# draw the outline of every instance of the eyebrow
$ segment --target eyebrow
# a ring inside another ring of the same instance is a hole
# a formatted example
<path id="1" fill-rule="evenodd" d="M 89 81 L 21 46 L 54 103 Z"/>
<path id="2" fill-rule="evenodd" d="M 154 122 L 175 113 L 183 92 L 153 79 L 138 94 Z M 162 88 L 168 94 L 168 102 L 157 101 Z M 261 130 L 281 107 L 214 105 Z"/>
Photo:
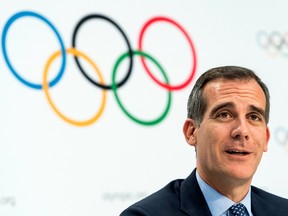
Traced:
<path id="1" fill-rule="evenodd" d="M 223 108 L 233 108 L 235 107 L 234 103 L 230 102 L 223 102 L 225 103 L 221 103 L 217 105 L 212 109 L 210 113 L 210 117 L 214 116 L 217 112 Z"/>
<path id="2" fill-rule="evenodd" d="M 224 108 L 235 108 L 235 104 L 232 102 L 223 102 L 225 103 L 221 103 L 217 105 L 211 110 L 210 115 L 211 117 L 215 115 L 218 111 Z M 258 113 L 264 117 L 265 117 L 266 113 L 264 109 L 257 107 L 253 105 L 250 105 L 249 108 L 250 111 L 253 111 Z"/>
<path id="3" fill-rule="evenodd" d="M 253 105 L 250 105 L 249 108 L 250 111 L 254 111 L 258 113 L 264 117 L 266 116 L 266 114 L 265 110 L 264 110 L 261 108 L 257 107 Z"/>

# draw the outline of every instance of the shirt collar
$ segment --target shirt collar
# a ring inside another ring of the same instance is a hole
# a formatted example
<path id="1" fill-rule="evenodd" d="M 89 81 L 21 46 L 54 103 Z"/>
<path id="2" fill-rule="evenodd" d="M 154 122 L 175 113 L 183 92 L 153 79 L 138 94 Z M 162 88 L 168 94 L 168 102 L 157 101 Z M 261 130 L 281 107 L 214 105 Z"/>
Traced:
<path id="1" fill-rule="evenodd" d="M 227 211 L 235 202 L 224 196 L 218 192 L 213 188 L 206 183 L 200 176 L 196 169 L 196 178 L 198 182 L 200 188 L 204 196 L 212 215 L 220 215 Z M 243 204 L 244 204 L 250 216 L 251 214 L 252 216 L 251 207 L 251 186 L 247 194 L 241 202 Z"/>

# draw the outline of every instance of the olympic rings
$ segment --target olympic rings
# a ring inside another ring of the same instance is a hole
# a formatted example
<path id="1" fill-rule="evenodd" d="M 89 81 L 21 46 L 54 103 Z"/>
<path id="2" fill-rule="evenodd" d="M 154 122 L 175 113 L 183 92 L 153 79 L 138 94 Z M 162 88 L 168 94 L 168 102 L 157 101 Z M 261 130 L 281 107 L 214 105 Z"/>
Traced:
<path id="1" fill-rule="evenodd" d="M 130 54 L 128 53 L 124 53 L 124 54 L 120 56 L 115 65 L 113 70 L 112 79 L 112 89 L 117 102 L 124 113 L 131 119 L 136 122 L 140 124 L 149 126 L 150 125 L 154 125 L 162 121 L 168 113 L 171 103 L 171 91 L 168 91 L 168 100 L 167 105 L 162 115 L 154 120 L 141 120 L 135 117 L 127 111 L 127 110 L 122 104 L 118 96 L 117 90 L 117 86 L 115 82 L 116 73 L 118 68 L 118 67 L 122 61 L 124 59 Z M 166 83 L 170 83 L 169 82 L 168 78 L 163 69 L 157 61 L 151 56 L 146 53 L 139 51 L 133 51 L 132 55 L 138 55 L 143 56 L 147 58 L 153 62 L 160 70 L 163 75 L 165 79 Z"/>
<path id="2" fill-rule="evenodd" d="M 101 115 L 103 113 L 106 102 L 106 90 L 103 90 L 102 97 L 102 102 L 100 106 L 99 111 L 90 119 L 82 121 L 79 121 L 73 120 L 69 118 L 62 114 L 54 104 L 49 94 L 47 80 L 49 68 L 52 62 L 60 55 L 60 51 L 56 51 L 48 60 L 44 70 L 43 81 L 43 87 L 44 91 L 49 103 L 54 111 L 59 116 L 65 121 L 73 125 L 80 126 L 85 126 L 91 124 L 97 120 Z M 90 58 L 83 53 L 75 49 L 71 48 L 67 49 L 67 53 L 69 53 L 75 56 L 78 56 L 83 58 L 92 65 L 100 79 L 100 83 L 103 84 L 104 80 L 98 68 L 93 62 Z"/>
<path id="3" fill-rule="evenodd" d="M 62 62 L 60 70 L 58 74 L 49 84 L 50 87 L 54 86 L 61 78 L 64 72 L 66 64 L 66 57 L 64 45 L 60 35 L 57 30 L 50 21 L 41 15 L 34 12 L 28 11 L 24 11 L 15 14 L 7 21 L 4 27 L 2 34 L 2 45 L 3 55 L 6 62 L 10 70 L 13 74 L 20 82 L 29 87 L 36 89 L 42 89 L 42 85 L 33 83 L 30 82 L 21 77 L 17 71 L 14 68 L 9 60 L 6 48 L 6 39 L 8 30 L 13 23 L 14 22 L 18 19 L 26 16 L 30 16 L 36 18 L 37 18 L 47 24 L 52 30 L 56 35 L 57 39 L 59 40 L 61 49 L 62 57 Z"/>
<path id="4" fill-rule="evenodd" d="M 143 57 L 141 57 L 142 62 L 145 69 L 151 78 L 159 85 L 171 91 L 174 90 L 179 90 L 185 88 L 192 80 L 195 74 L 197 65 L 196 54 L 196 52 L 191 39 L 190 39 L 189 35 L 181 25 L 174 21 L 166 17 L 156 17 L 147 21 L 144 25 L 140 32 L 140 34 L 138 44 L 139 50 L 142 51 L 142 46 L 143 36 L 148 27 L 152 24 L 160 21 L 167 22 L 174 25 L 176 27 L 182 32 L 187 40 L 192 52 L 193 60 L 194 65 L 193 65 L 190 76 L 188 77 L 186 81 L 181 84 L 180 84 L 173 86 L 162 82 L 157 79 L 148 68 L 148 67 L 145 62 Z"/>
<path id="5" fill-rule="evenodd" d="M 273 31 L 270 33 L 269 33 L 265 31 L 259 31 L 256 36 L 257 42 L 259 46 L 267 51 L 270 55 L 274 55 L 278 53 L 280 53 L 284 55 L 288 55 L 288 32 L 281 34 L 281 33 L 277 31 Z"/>
<path id="6" fill-rule="evenodd" d="M 288 150 L 288 130 L 286 128 L 282 127 L 278 127 L 275 132 L 276 136 L 274 137 L 276 137 L 276 141 L 281 145 L 287 148 Z"/>
<path id="7" fill-rule="evenodd" d="M 157 124 L 163 120 L 166 117 L 171 106 L 171 91 L 185 88 L 192 80 L 195 74 L 197 65 L 196 52 L 191 39 L 188 34 L 180 24 L 169 18 L 165 17 L 155 17 L 147 21 L 141 29 L 138 43 L 139 51 L 132 49 L 128 38 L 120 26 L 114 21 L 106 16 L 98 14 L 91 14 L 83 17 L 77 24 L 73 32 L 72 43 L 72 48 L 65 49 L 63 41 L 55 26 L 45 17 L 35 12 L 29 11 L 23 11 L 16 13 L 10 17 L 3 28 L 2 37 L 2 50 L 5 62 L 12 73 L 19 81 L 28 87 L 35 89 L 43 89 L 49 104 L 54 112 L 62 119 L 72 125 L 81 126 L 89 125 L 98 120 L 102 113 L 103 113 L 106 102 L 106 90 L 112 90 L 120 109 L 132 120 L 137 123 L 148 126 Z M 19 75 L 19 74 L 12 65 L 7 53 L 6 41 L 8 30 L 15 21 L 27 16 L 38 19 L 48 25 L 56 36 L 60 45 L 60 49 L 50 56 L 45 66 L 42 83 L 38 84 L 29 82 Z M 162 67 L 153 57 L 142 50 L 143 49 L 142 45 L 144 34 L 148 27 L 155 22 L 167 22 L 173 25 L 183 33 L 191 49 L 193 65 L 191 73 L 183 83 L 173 86 L 169 84 L 168 78 Z M 49 93 L 49 87 L 53 87 L 63 76 L 66 66 L 66 58 L 67 53 L 73 55 L 77 66 L 86 79 L 98 87 L 102 88 L 102 101 L 100 107 L 94 116 L 87 120 L 74 120 L 65 116 L 63 113 L 61 113 L 52 100 Z M 101 19 L 110 23 L 118 30 L 123 37 L 128 49 L 125 53 L 120 56 L 113 67 L 111 85 L 106 85 L 101 73 L 95 63 L 85 54 L 76 48 L 76 37 L 80 28 L 85 22 L 94 18 Z M 118 96 L 117 89 L 125 84 L 129 78 L 132 72 L 133 62 L 133 58 L 135 55 L 140 56 L 144 69 L 155 82 L 162 87 L 168 90 L 168 101 L 163 113 L 155 119 L 151 120 L 142 120 L 129 113 L 125 107 L 122 104 Z M 59 72 L 53 80 L 49 82 L 47 80 L 49 68 L 53 61 L 61 55 L 62 57 L 62 61 Z M 99 82 L 95 81 L 88 76 L 82 67 L 78 59 L 79 57 L 84 58 L 94 69 L 99 77 Z M 129 63 L 126 75 L 120 82 L 116 83 L 115 78 L 118 67 L 123 60 L 129 56 Z M 164 77 L 164 83 L 157 80 L 147 66 L 145 62 L 145 58 L 155 64 Z"/>
<path id="8" fill-rule="evenodd" d="M 126 75 L 123 79 L 123 80 L 118 83 L 117 82 L 117 87 L 121 87 L 128 79 L 131 73 L 132 69 L 133 62 L 131 45 L 130 44 L 128 39 L 126 35 L 119 25 L 111 19 L 106 16 L 101 15 L 97 14 L 94 14 L 86 16 L 79 21 L 74 30 L 72 40 L 72 47 L 76 48 L 76 36 L 79 29 L 82 25 L 84 23 L 89 20 L 94 18 L 98 18 L 103 19 L 109 22 L 115 26 L 120 32 L 124 38 L 129 52 L 129 64 L 128 71 Z M 78 60 L 77 56 L 75 56 L 75 60 L 78 67 L 84 76 L 93 84 L 101 88 L 106 89 L 111 89 L 111 86 L 100 84 L 96 82 L 88 76 L 82 67 L 79 61 Z"/>

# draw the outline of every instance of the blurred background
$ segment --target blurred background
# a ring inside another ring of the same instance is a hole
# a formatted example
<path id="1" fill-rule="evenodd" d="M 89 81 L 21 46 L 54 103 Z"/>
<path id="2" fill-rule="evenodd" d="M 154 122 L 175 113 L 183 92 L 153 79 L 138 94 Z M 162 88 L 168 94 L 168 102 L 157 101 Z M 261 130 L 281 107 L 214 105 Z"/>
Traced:
<path id="1" fill-rule="evenodd" d="M 1 36 L 0 75 L 0 216 L 40 216 L 119 215 L 123 209 L 164 186 L 173 179 L 187 177 L 194 169 L 196 161 L 194 149 L 187 145 L 182 134 L 182 127 L 186 117 L 186 105 L 188 96 L 197 78 L 205 71 L 213 67 L 228 65 L 237 65 L 247 67 L 255 71 L 269 87 L 271 95 L 271 119 L 269 125 L 271 132 L 269 151 L 265 153 L 253 181 L 254 185 L 281 196 L 288 198 L 288 99 L 288 59 L 287 2 L 283 0 L 265 1 L 230 1 L 226 0 L 210 1 L 182 0 L 155 1 L 109 0 L 58 1 L 13 0 L 0 2 L 0 32 Z"/>

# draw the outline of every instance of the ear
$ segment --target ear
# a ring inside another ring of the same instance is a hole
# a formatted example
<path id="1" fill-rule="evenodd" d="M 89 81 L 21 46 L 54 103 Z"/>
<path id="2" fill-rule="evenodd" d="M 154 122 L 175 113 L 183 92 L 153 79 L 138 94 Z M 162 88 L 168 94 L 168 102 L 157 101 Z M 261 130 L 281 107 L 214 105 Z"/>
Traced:
<path id="1" fill-rule="evenodd" d="M 268 150 L 268 143 L 270 139 L 270 130 L 267 126 L 266 131 L 266 142 L 264 148 L 264 150 L 262 151 L 267 152 Z"/>
<path id="2" fill-rule="evenodd" d="M 192 119 L 188 118 L 184 123 L 183 127 L 183 131 L 186 142 L 190 145 L 196 147 L 197 142 L 196 129 L 197 129 L 195 121 Z"/>

